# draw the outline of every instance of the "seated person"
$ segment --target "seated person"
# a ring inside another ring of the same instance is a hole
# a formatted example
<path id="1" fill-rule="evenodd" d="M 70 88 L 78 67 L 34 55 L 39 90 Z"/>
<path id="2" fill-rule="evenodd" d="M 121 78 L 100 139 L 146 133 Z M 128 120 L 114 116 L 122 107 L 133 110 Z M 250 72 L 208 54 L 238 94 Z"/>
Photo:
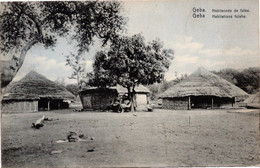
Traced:
<path id="1" fill-rule="evenodd" d="M 121 104 L 121 106 L 122 112 L 126 111 L 130 111 L 131 109 L 131 101 L 129 100 L 125 100 L 123 104 Z"/>
<path id="2" fill-rule="evenodd" d="M 114 100 L 114 101 L 111 105 L 112 111 L 115 112 L 119 112 L 120 108 L 120 100 L 117 96 Z"/>
<path id="3" fill-rule="evenodd" d="M 112 101 L 110 101 L 110 105 L 104 110 L 108 111 L 112 110 L 114 112 L 118 112 L 119 111 L 120 103 L 120 99 L 118 98 L 116 98 Z"/>

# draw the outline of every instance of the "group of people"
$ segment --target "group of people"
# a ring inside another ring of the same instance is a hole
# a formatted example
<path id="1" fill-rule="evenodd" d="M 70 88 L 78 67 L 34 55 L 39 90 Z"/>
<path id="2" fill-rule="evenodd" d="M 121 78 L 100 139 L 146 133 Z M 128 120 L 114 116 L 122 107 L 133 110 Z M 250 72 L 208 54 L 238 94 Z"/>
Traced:
<path id="1" fill-rule="evenodd" d="M 128 99 L 121 99 L 117 97 L 116 97 L 107 108 L 106 110 L 108 111 L 111 110 L 114 112 L 120 112 L 122 113 L 127 111 L 131 111 L 131 106 L 132 104 L 130 100 Z"/>

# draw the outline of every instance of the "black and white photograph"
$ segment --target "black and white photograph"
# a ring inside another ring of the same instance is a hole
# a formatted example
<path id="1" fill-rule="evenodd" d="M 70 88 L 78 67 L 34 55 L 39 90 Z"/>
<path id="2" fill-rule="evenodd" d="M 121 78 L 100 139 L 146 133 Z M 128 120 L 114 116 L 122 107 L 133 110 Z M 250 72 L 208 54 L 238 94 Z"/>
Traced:
<path id="1" fill-rule="evenodd" d="M 125 0 L 46 1 L 45 1 L 23 1 L 0 1 L 0 58 L 1 90 L 1 168 L 71 168 L 100 167 L 260 167 L 260 125 L 259 82 L 260 72 L 259 49 L 259 0 L 253 0 Z"/>

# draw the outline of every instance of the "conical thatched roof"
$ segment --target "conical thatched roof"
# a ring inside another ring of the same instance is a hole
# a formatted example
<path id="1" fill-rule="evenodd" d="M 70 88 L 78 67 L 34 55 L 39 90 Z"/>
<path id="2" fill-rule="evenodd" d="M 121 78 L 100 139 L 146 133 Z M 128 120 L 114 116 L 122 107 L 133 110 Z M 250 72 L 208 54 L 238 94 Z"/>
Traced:
<path id="1" fill-rule="evenodd" d="M 212 73 L 201 67 L 196 71 L 185 79 L 179 83 L 168 89 L 163 93 L 159 96 L 162 98 L 166 98 L 167 97 L 171 98 L 176 97 L 198 96 L 211 96 L 224 97 L 228 97 L 230 98 L 235 97 L 239 99 L 248 97 L 248 94 L 244 91 L 233 84 Z"/>
<path id="2" fill-rule="evenodd" d="M 259 110 L 260 106 L 260 103 L 259 105 L 260 101 L 260 90 L 258 90 L 258 92 L 249 96 L 244 102 L 245 102 L 247 107 L 250 108 L 258 108 Z"/>
<path id="3" fill-rule="evenodd" d="M 136 93 L 150 93 L 150 90 L 144 86 L 140 84 L 141 85 L 136 86 L 134 90 L 135 90 Z M 124 87 L 120 85 L 115 86 L 117 87 L 111 87 L 117 89 L 118 92 L 122 94 L 123 94 L 128 92 L 127 88 Z"/>
<path id="4" fill-rule="evenodd" d="M 63 99 L 74 100 L 75 96 L 64 87 L 56 84 L 42 75 L 34 71 L 31 71 L 24 77 L 20 80 L 12 83 L 6 88 L 3 100 L 12 100 L 10 99 L 17 100 L 24 100 L 28 99 L 32 100 L 37 99 L 44 98 L 59 99 Z"/>
<path id="5" fill-rule="evenodd" d="M 116 90 L 119 94 L 124 94 L 128 92 L 127 88 L 124 87 L 120 85 L 116 85 L 116 86 L 108 88 L 108 89 L 112 89 Z M 141 85 L 136 86 L 135 88 L 135 92 L 138 93 L 150 93 L 150 90 L 144 86 L 140 84 Z M 91 87 L 87 88 L 83 88 L 82 92 L 83 91 L 90 90 L 94 90 L 98 88 L 96 87 Z"/>
<path id="6" fill-rule="evenodd" d="M 252 103 L 259 104 L 260 100 L 260 90 L 258 91 L 254 94 L 250 95 L 249 96 L 244 102 L 247 103 Z"/>

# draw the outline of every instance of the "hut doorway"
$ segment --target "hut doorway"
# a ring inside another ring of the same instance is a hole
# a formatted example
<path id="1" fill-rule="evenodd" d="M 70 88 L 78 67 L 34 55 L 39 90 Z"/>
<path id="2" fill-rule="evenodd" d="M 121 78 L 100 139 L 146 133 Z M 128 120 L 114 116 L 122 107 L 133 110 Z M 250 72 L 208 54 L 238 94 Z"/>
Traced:
<path id="1" fill-rule="evenodd" d="M 191 96 L 190 101 L 191 105 L 191 109 L 203 109 L 212 108 L 212 97 L 198 96 Z"/>
<path id="2" fill-rule="evenodd" d="M 38 110 L 41 111 L 49 111 L 50 109 L 50 99 L 44 98 L 40 98 L 40 100 L 38 102 Z"/>
<path id="3" fill-rule="evenodd" d="M 55 99 L 41 98 L 38 103 L 38 107 L 39 111 L 46 111 L 58 109 L 62 109 L 69 108 L 69 106 L 68 102 L 63 102 L 63 100 L 61 99 Z"/>
<path id="4" fill-rule="evenodd" d="M 232 107 L 235 102 L 235 99 L 233 98 L 220 97 L 212 96 L 191 96 L 190 99 L 190 105 L 191 109 L 210 109 L 223 107 L 228 106 L 228 107 Z"/>

